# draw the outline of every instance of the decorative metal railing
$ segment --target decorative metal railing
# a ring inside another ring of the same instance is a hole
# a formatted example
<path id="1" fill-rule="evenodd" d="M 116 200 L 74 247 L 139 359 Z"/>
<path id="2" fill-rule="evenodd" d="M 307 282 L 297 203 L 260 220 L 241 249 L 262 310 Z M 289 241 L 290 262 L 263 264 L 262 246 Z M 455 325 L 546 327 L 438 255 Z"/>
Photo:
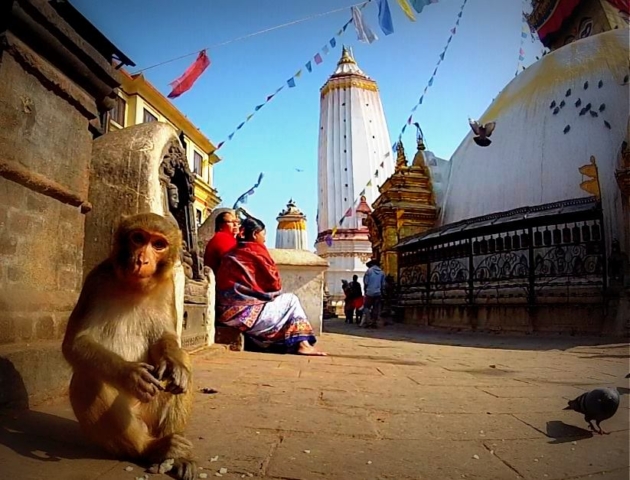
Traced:
<path id="1" fill-rule="evenodd" d="M 562 208 L 564 204 L 556 204 L 495 215 L 469 222 L 459 228 L 447 226 L 441 231 L 398 246 L 398 306 L 443 304 L 462 305 L 514 304 L 535 305 L 566 303 L 602 304 L 605 287 L 605 247 L 603 235 L 601 207 L 593 202 L 583 199 L 567 202 L 567 208 Z"/>

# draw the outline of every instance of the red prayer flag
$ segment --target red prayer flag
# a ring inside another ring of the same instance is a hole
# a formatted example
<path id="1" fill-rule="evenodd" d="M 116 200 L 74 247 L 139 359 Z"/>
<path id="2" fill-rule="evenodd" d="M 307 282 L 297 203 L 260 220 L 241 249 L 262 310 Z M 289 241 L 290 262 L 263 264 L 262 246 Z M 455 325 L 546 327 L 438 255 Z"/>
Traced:
<path id="1" fill-rule="evenodd" d="M 168 98 L 176 98 L 178 97 L 190 89 L 196 81 L 210 64 L 210 60 L 205 50 L 202 50 L 193 64 L 178 78 L 169 84 L 174 88 L 168 95 Z"/>

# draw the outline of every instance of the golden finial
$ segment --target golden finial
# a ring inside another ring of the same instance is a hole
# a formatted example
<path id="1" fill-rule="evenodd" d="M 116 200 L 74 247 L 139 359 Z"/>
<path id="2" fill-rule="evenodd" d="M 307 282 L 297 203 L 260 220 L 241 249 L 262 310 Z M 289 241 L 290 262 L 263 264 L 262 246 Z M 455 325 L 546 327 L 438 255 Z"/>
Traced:
<path id="1" fill-rule="evenodd" d="M 356 65 L 356 62 L 353 57 L 350 49 L 344 45 L 342 49 L 342 56 L 338 63 L 338 65 L 347 64 L 352 64 Z"/>
<path id="2" fill-rule="evenodd" d="M 402 140 L 399 140 L 396 147 L 397 155 L 395 171 L 398 172 L 402 170 L 407 168 L 407 161 Z"/>

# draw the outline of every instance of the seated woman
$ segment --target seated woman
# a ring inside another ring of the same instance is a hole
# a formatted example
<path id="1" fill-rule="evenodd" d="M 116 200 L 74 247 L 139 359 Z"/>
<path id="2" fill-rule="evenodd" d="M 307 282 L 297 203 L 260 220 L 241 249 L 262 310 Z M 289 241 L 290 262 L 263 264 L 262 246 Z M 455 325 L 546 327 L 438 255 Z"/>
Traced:
<path id="1" fill-rule="evenodd" d="M 326 355 L 313 347 L 316 341 L 313 330 L 297 297 L 291 293 L 282 293 L 279 272 L 265 245 L 265 225 L 253 218 L 246 218 L 241 225 L 242 238 L 235 248 L 222 257 L 216 278 L 217 286 L 217 311 L 218 321 L 224 324 L 241 330 L 258 345 L 263 348 L 280 347 L 290 353 L 309 355 Z"/>

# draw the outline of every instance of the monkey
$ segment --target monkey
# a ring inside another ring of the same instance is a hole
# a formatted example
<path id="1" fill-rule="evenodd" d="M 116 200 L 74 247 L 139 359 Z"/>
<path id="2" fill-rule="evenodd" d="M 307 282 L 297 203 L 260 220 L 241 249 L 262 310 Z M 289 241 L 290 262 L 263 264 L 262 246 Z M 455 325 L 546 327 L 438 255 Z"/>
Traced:
<path id="1" fill-rule="evenodd" d="M 181 252 L 182 234 L 172 221 L 154 213 L 142 213 L 122 218 L 117 228 L 109 257 L 93 269 L 86 278 L 77 302 L 70 316 L 62 345 L 62 353 L 72 368 L 69 395 L 71 406 L 85 435 L 116 457 L 150 463 L 152 472 L 168 472 L 178 480 L 193 480 L 197 477 L 196 466 L 192 458 L 192 443 L 182 435 L 192 407 L 192 369 L 190 357 L 179 345 L 176 329 L 176 315 L 174 295 L 173 267 Z"/>

